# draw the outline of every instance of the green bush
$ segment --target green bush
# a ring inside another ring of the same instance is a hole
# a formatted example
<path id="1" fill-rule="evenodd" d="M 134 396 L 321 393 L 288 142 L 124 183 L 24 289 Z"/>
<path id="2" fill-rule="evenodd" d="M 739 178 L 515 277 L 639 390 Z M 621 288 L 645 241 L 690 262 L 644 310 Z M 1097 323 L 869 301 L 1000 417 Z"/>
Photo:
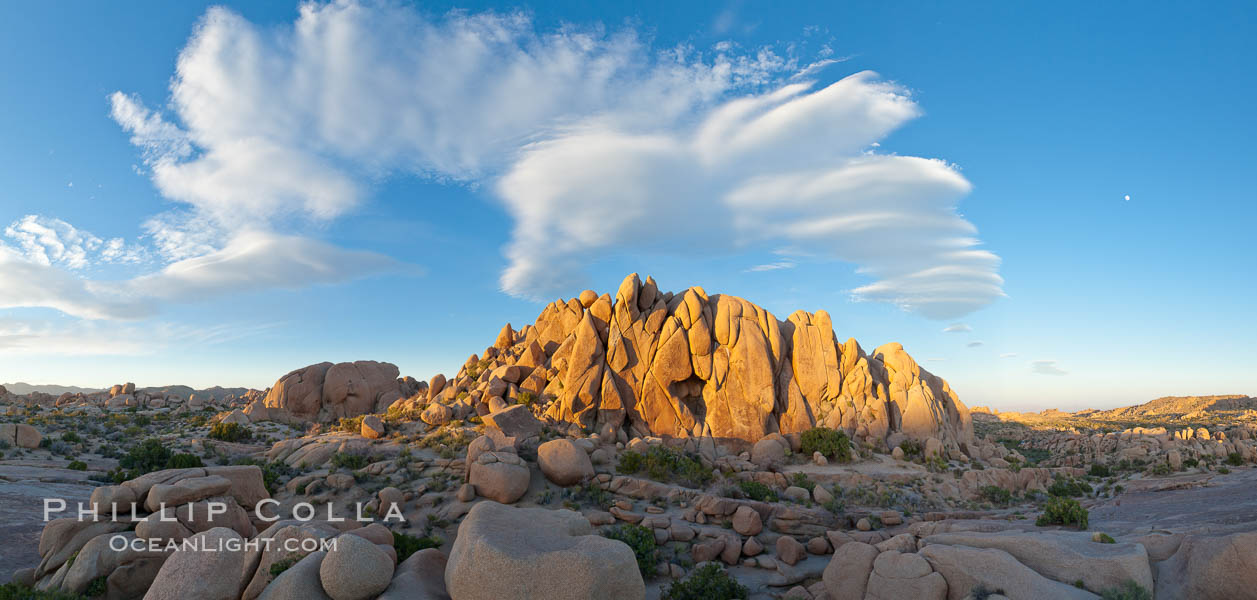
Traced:
<path id="1" fill-rule="evenodd" d="M 1090 468 L 1089 473 L 1090 476 L 1099 477 L 1107 477 L 1111 476 L 1111 471 L 1108 466 L 1098 463 L 1093 463 Z"/>
<path id="2" fill-rule="evenodd" d="M 248 428 L 237 423 L 225 423 L 221 422 L 213 425 L 209 433 L 209 438 L 227 442 L 240 442 L 252 439 L 253 434 Z"/>
<path id="3" fill-rule="evenodd" d="M 242 457 L 234 460 L 232 464 L 237 465 L 251 465 L 258 466 L 262 471 L 264 484 L 269 493 L 274 494 L 277 490 L 276 484 L 281 477 L 296 475 L 296 469 L 282 461 L 272 461 L 268 463 L 264 463 L 260 460 L 249 457 Z"/>
<path id="4" fill-rule="evenodd" d="M 167 468 L 194 468 L 205 467 L 200 457 L 186 453 L 180 453 L 172 456 L 168 462 Z"/>
<path id="5" fill-rule="evenodd" d="M 1043 513 L 1036 521 L 1036 525 L 1040 526 L 1051 525 L 1075 525 L 1081 530 L 1088 529 L 1088 511 L 1082 507 L 1077 501 L 1070 498 L 1054 497 L 1048 500 Z"/>
<path id="6" fill-rule="evenodd" d="M 1200 463 L 1198 459 L 1194 458 L 1187 458 L 1182 461 L 1183 466 L 1186 468 L 1194 468 L 1198 467 Z"/>
<path id="7" fill-rule="evenodd" d="M 659 560 L 659 554 L 655 539 L 653 530 L 636 524 L 622 524 L 604 529 L 602 535 L 607 538 L 620 541 L 628 545 L 634 551 L 639 570 L 644 579 L 648 579 L 656 573 L 657 564 Z"/>
<path id="8" fill-rule="evenodd" d="M 1061 497 L 1080 497 L 1088 495 L 1093 491 L 1090 485 L 1080 480 L 1069 478 L 1058 477 L 1048 489 L 1048 493 L 1052 496 Z"/>
<path id="9" fill-rule="evenodd" d="M 804 472 L 796 472 L 791 476 L 790 484 L 807 490 L 810 493 L 812 493 L 817 484 L 813 481 Z"/>
<path id="10" fill-rule="evenodd" d="M 1000 506 L 1006 506 L 1012 502 L 1012 494 L 1007 490 L 998 486 L 990 485 L 981 487 L 979 491 L 981 497 L 987 501 Z"/>
<path id="11" fill-rule="evenodd" d="M 923 456 L 924 452 L 924 448 L 920 441 L 913 439 L 909 439 L 900 443 L 899 447 L 903 452 L 906 458 L 911 459 L 917 457 Z"/>
<path id="12" fill-rule="evenodd" d="M 331 463 L 334 469 L 338 469 L 345 468 L 351 470 L 356 470 L 365 467 L 368 463 L 368 459 L 366 455 L 358 452 L 337 452 L 332 456 Z"/>
<path id="13" fill-rule="evenodd" d="M 68 431 L 61 436 L 61 440 L 68 443 L 78 443 L 83 441 L 81 437 L 77 433 L 73 431 Z"/>
<path id="14" fill-rule="evenodd" d="M 272 578 L 277 577 L 291 567 L 301 560 L 305 556 L 296 554 L 292 554 L 276 561 L 271 565 L 269 571 Z"/>
<path id="15" fill-rule="evenodd" d="M 119 461 L 119 467 L 138 473 L 131 478 L 153 471 L 164 469 L 174 454 L 158 439 L 150 438 L 129 450 Z"/>
<path id="16" fill-rule="evenodd" d="M 801 450 L 804 456 L 809 457 L 818 452 L 830 459 L 839 462 L 849 462 L 851 458 L 850 442 L 845 432 L 823 427 L 817 427 L 801 433 Z"/>
<path id="17" fill-rule="evenodd" d="M 1133 580 L 1128 579 L 1122 585 L 1115 587 L 1106 589 L 1102 591 L 1101 596 L 1102 600 L 1152 600 L 1153 596 L 1151 592 L 1141 586 Z"/>
<path id="18" fill-rule="evenodd" d="M 745 600 L 749 598 L 749 589 L 737 583 L 719 564 L 709 563 L 697 568 L 688 578 L 672 583 L 663 593 L 661 600 Z"/>
<path id="19" fill-rule="evenodd" d="M 739 483 L 739 488 L 742 494 L 751 499 L 758 501 L 775 502 L 779 500 L 778 494 L 766 485 L 756 481 L 750 480 L 744 480 Z"/>
<path id="20" fill-rule="evenodd" d="M 87 471 L 87 465 L 85 462 L 78 460 L 74 460 L 67 465 L 67 469 L 79 471 Z"/>
<path id="21" fill-rule="evenodd" d="M 623 453 L 617 466 L 617 471 L 622 474 L 636 474 L 644 471 L 652 479 L 659 481 L 674 481 L 688 487 L 701 488 L 708 484 L 714 477 L 713 471 L 702 464 L 698 459 L 664 446 L 651 446 L 645 453 L 630 451 Z"/>
<path id="22" fill-rule="evenodd" d="M 1232 452 L 1228 454 L 1226 460 L 1226 464 L 1233 466 L 1241 466 L 1244 464 L 1244 460 L 1242 454 L 1238 452 Z"/>
<path id="23" fill-rule="evenodd" d="M 515 402 L 518 404 L 531 407 L 536 402 L 537 398 L 530 391 L 520 391 Z"/>
<path id="24" fill-rule="evenodd" d="M 366 415 L 361 415 L 355 417 L 341 418 L 338 423 L 338 430 L 356 434 L 360 433 L 362 422 Z"/>
<path id="25" fill-rule="evenodd" d="M 92 598 L 97 598 L 105 596 L 107 591 L 107 578 L 106 574 L 101 576 L 97 577 L 90 582 L 85 592 L 85 596 Z"/>
<path id="26" fill-rule="evenodd" d="M 396 550 L 399 563 L 420 550 L 431 548 L 438 548 L 443 544 L 443 540 L 434 536 L 419 537 L 397 532 L 393 532 L 394 548 Z"/>
<path id="27" fill-rule="evenodd" d="M 1115 544 L 1116 540 L 1106 533 L 1096 533 L 1096 539 L 1099 543 L 1108 544 Z"/>

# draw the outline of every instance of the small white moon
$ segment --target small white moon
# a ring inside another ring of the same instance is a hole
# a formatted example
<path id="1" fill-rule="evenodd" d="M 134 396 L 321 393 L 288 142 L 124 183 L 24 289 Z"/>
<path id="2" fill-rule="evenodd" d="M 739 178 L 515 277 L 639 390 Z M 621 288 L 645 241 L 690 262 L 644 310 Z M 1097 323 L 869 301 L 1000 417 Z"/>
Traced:
<path id="1" fill-rule="evenodd" d="M 1130 201 L 1131 198 L 1130 195 L 1125 195 L 1124 199 L 1126 200 L 1124 201 Z"/>

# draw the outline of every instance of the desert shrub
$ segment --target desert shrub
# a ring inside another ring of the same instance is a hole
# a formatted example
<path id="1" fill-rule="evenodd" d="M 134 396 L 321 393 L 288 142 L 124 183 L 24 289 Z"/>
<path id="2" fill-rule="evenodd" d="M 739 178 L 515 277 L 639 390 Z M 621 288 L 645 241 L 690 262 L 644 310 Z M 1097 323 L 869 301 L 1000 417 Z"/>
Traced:
<path id="1" fill-rule="evenodd" d="M 531 407 L 535 403 L 537 399 L 535 395 L 528 391 L 520 391 L 515 402 L 518 404 Z"/>
<path id="2" fill-rule="evenodd" d="M 594 483 L 590 482 L 580 486 L 572 486 L 564 490 L 563 494 L 576 502 L 579 509 L 579 503 L 588 503 L 597 506 L 603 510 L 607 510 L 613 505 L 613 499 L 610 493 L 605 490 Z"/>
<path id="3" fill-rule="evenodd" d="M 602 536 L 620 541 L 628 545 L 634 552 L 638 566 L 643 578 L 647 579 L 655 574 L 659 556 L 653 530 L 639 525 L 627 523 L 603 529 Z"/>
<path id="4" fill-rule="evenodd" d="M 218 440 L 228 442 L 239 442 L 249 440 L 254 436 L 248 428 L 237 423 L 226 423 L 220 422 L 212 426 L 208 437 Z"/>
<path id="5" fill-rule="evenodd" d="M 87 471 L 87 465 L 85 462 L 78 460 L 74 460 L 69 463 L 66 468 L 71 470 L 82 471 Z"/>
<path id="6" fill-rule="evenodd" d="M 1036 521 L 1036 525 L 1040 526 L 1051 525 L 1076 525 L 1079 529 L 1084 530 L 1088 528 L 1088 511 L 1082 507 L 1077 501 L 1070 498 L 1060 497 L 1053 497 L 1048 500 L 1043 513 Z"/>
<path id="7" fill-rule="evenodd" d="M 1110 544 L 1115 544 L 1116 540 L 1106 533 L 1101 532 L 1096 535 L 1097 540 L 1099 543 Z"/>
<path id="8" fill-rule="evenodd" d="M 1099 477 L 1107 477 L 1111 476 L 1111 471 L 1108 466 L 1098 463 L 1093 463 L 1090 468 L 1089 473 L 1090 476 Z"/>
<path id="9" fill-rule="evenodd" d="M 749 480 L 744 480 L 739 483 L 739 488 L 742 494 L 753 500 L 760 501 L 775 502 L 779 500 L 778 494 L 768 486 L 757 481 Z"/>
<path id="10" fill-rule="evenodd" d="M 61 436 L 61 440 L 68 443 L 78 443 L 83 441 L 81 437 L 77 433 L 73 431 L 68 431 Z"/>
<path id="11" fill-rule="evenodd" d="M 1195 468 L 1199 466 L 1200 462 L 1197 458 L 1187 458 L 1182 461 L 1182 463 L 1185 468 Z"/>
<path id="12" fill-rule="evenodd" d="M 997 595 L 1004 595 L 1005 591 L 1001 588 L 992 589 L 988 588 L 983 584 L 980 583 L 971 589 L 969 597 L 975 600 L 987 600 L 990 596 Z"/>
<path id="13" fill-rule="evenodd" d="M 1244 460 L 1242 454 L 1238 452 L 1232 452 L 1228 454 L 1225 462 L 1229 465 L 1234 466 L 1240 466 L 1244 464 Z"/>
<path id="14" fill-rule="evenodd" d="M 119 460 L 120 467 L 137 473 L 136 477 L 149 472 L 164 469 L 174 454 L 159 440 L 155 438 L 150 438 L 133 447 L 123 456 Z"/>
<path id="15" fill-rule="evenodd" d="M 994 504 L 1002 506 L 1006 506 L 1012 502 L 1012 494 L 1007 490 L 998 486 L 990 485 L 981 487 L 979 491 L 981 497 L 985 500 Z"/>
<path id="16" fill-rule="evenodd" d="M 1222 466 L 1217 469 L 1217 473 L 1222 474 L 1228 474 L 1231 472 L 1229 468 Z"/>
<path id="17" fill-rule="evenodd" d="M 92 580 L 88 585 L 84 594 L 89 598 L 94 598 L 105 597 L 107 590 L 107 575 L 102 575 Z"/>
<path id="18" fill-rule="evenodd" d="M 840 462 L 849 462 L 851 458 L 850 442 L 845 432 L 823 427 L 816 427 L 803 432 L 801 436 L 801 450 L 804 456 L 811 457 L 813 453 L 818 452 L 830 459 Z"/>
<path id="19" fill-rule="evenodd" d="M 338 423 L 338 429 L 342 431 L 358 434 L 361 430 L 362 422 L 366 415 L 358 415 L 360 416 L 353 417 L 341 418 Z"/>
<path id="20" fill-rule="evenodd" d="M 167 468 L 195 468 L 204 466 L 202 460 L 197 456 L 186 453 L 180 453 L 172 456 L 167 464 Z"/>
<path id="21" fill-rule="evenodd" d="M 1058 477 L 1048 489 L 1048 493 L 1052 496 L 1061 497 L 1080 497 L 1088 495 L 1093 491 L 1090 485 L 1080 480 Z"/>
<path id="22" fill-rule="evenodd" d="M 1153 596 L 1151 592 L 1134 581 L 1128 579 L 1122 585 L 1103 590 L 1100 597 L 1104 600 L 1152 600 Z"/>
<path id="23" fill-rule="evenodd" d="M 714 478 L 714 472 L 703 465 L 698 459 L 664 446 L 652 446 L 644 453 L 630 451 L 623 453 L 617 466 L 617 472 L 624 474 L 636 474 L 644 471 L 652 479 L 660 481 L 674 481 L 688 487 L 701 488 Z"/>
<path id="24" fill-rule="evenodd" d="M 801 472 L 797 472 L 792 475 L 790 482 L 791 485 L 806 489 L 809 493 L 813 491 L 817 484 L 808 477 L 807 474 Z"/>
<path id="25" fill-rule="evenodd" d="M 438 548 L 443 544 L 443 540 L 434 536 L 419 537 L 407 534 L 397 532 L 393 532 L 394 545 L 397 555 L 399 563 L 420 550 L 431 548 Z"/>
<path id="26" fill-rule="evenodd" d="M 672 583 L 661 595 L 662 600 L 707 600 L 711 599 L 732 600 L 746 600 L 749 596 L 749 589 L 741 585 L 718 564 L 714 563 L 709 563 L 697 568 L 688 578 Z"/>
<path id="27" fill-rule="evenodd" d="M 296 554 L 292 554 L 276 561 L 271 565 L 269 571 L 272 578 L 277 577 L 291 567 L 301 560 L 305 556 Z"/>
<path id="28" fill-rule="evenodd" d="M 356 470 L 365 467 L 368 463 L 368 459 L 365 454 L 356 452 L 337 452 L 332 457 L 331 462 L 334 470 L 344 468 L 351 470 Z"/>
<path id="29" fill-rule="evenodd" d="M 913 439 L 909 439 L 900 443 L 899 447 L 903 452 L 906 458 L 911 459 L 917 457 L 923 456 L 924 452 L 924 448 L 920 441 Z"/>
<path id="30" fill-rule="evenodd" d="M 1149 471 L 1150 474 L 1156 476 L 1163 476 L 1171 474 L 1171 469 L 1168 464 L 1164 463 L 1160 463 L 1153 466 Z"/>

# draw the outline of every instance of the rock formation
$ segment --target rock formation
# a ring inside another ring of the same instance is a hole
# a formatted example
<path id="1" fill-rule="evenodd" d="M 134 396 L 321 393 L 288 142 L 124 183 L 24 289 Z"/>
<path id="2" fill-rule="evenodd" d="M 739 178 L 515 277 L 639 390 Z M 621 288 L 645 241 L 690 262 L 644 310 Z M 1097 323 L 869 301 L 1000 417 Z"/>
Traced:
<path id="1" fill-rule="evenodd" d="M 867 354 L 854 339 L 839 343 L 827 313 L 797 311 L 784 321 L 746 300 L 693 287 L 677 294 L 660 292 L 652 277 L 642 281 L 635 273 L 624 280 L 615 296 L 585 291 L 578 298 L 550 303 L 533 324 L 514 332 L 508 323 L 482 357 L 472 356 L 452 382 L 435 376 L 426 399 L 451 407 L 454 419 L 472 412 L 488 414 L 507 400 L 528 400 L 542 418 L 605 433 L 627 432 L 627 436 L 700 437 L 754 442 L 771 433 L 797 433 L 819 425 L 845 430 L 857 439 L 883 447 L 898 434 L 922 440 L 937 438 L 950 450 L 963 450 L 974 438 L 969 413 L 945 381 L 920 367 L 897 343 L 886 344 Z M 313 404 L 305 401 L 302 414 L 313 413 Z M 309 395 L 314 388 L 306 386 L 299 393 Z"/>
<path id="2" fill-rule="evenodd" d="M 399 378 L 399 369 L 391 363 L 371 361 L 356 361 L 336 364 L 325 362 L 295 370 L 281 377 L 263 398 L 252 403 L 246 411 L 254 421 L 267 420 L 286 422 L 326 422 L 373 412 L 383 412 L 395 401 L 418 392 L 419 385 L 411 378 Z"/>

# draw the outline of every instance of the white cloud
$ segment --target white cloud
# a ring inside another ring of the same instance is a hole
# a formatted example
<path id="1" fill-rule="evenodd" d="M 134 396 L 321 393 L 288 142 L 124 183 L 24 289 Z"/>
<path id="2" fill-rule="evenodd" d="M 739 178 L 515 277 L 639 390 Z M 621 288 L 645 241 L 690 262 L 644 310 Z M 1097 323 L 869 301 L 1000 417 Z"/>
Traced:
<path id="1" fill-rule="evenodd" d="M 97 263 L 138 263 L 145 260 L 146 254 L 142 247 L 127 243 L 121 238 L 112 238 L 105 241 L 91 233 L 77 228 L 63 220 L 39 215 L 26 215 L 5 228 L 4 235 L 13 241 L 27 260 L 40 265 L 65 267 L 74 270 L 80 270 Z"/>
<path id="2" fill-rule="evenodd" d="M 1019 356 L 1017 355 L 1019 354 L 1010 352 L 1011 353 L 1002 353 L 998 356 L 1001 358 L 1013 358 Z"/>
<path id="3" fill-rule="evenodd" d="M 296 289 L 318 284 L 334 284 L 385 271 L 403 268 L 401 264 L 386 256 L 371 252 L 345 249 L 312 239 L 257 231 L 239 233 L 222 250 L 172 263 L 157 273 L 142 276 L 126 282 L 126 287 L 133 295 L 164 300 L 187 301 L 257 289 Z"/>
<path id="4" fill-rule="evenodd" d="M 721 253 L 755 242 L 778 243 L 852 263 L 877 281 L 853 290 L 854 299 L 890 302 L 933 318 L 955 317 L 986 305 L 1002 294 L 996 255 L 976 248 L 975 228 L 955 213 L 954 204 L 971 186 L 954 168 L 938 160 L 862 153 L 868 145 L 919 113 L 902 89 L 865 71 L 815 91 L 810 84 L 793 84 L 771 93 L 732 100 L 711 111 L 694 129 L 640 135 L 595 125 L 530 145 L 496 186 L 517 223 L 507 254 L 511 262 L 501 279 L 505 291 L 541 298 L 581 285 L 584 263 L 599 254 L 636 248 L 683 253 Z"/>
<path id="5" fill-rule="evenodd" d="M 853 299 L 886 302 L 935 318 L 950 318 L 978 309 L 1002 295 L 997 256 L 980 248 L 975 229 L 954 207 L 972 187 L 955 167 L 939 160 L 874 153 L 885 136 L 922 113 L 904 88 L 864 71 L 825 86 L 808 79 L 833 61 L 821 60 L 801 69 L 795 57 L 724 43 L 705 53 L 686 46 L 657 50 L 630 28 L 616 31 L 567 25 L 544 34 L 523 14 L 453 12 L 436 20 L 399 5 L 365 6 L 350 2 L 303 5 L 293 27 L 256 26 L 226 8 L 210 8 L 180 56 L 171 86 L 170 120 L 122 92 L 111 95 L 112 115 L 140 148 L 157 189 L 184 206 L 145 225 L 167 260 L 187 260 L 223 249 L 213 236 L 242 227 L 263 231 L 283 217 L 331 220 L 356 208 L 379 178 L 400 172 L 459 182 L 489 183 L 516 222 L 500 284 L 507 293 L 535 298 L 570 292 L 584 284 L 586 265 L 607 254 L 648 248 L 652 252 L 716 255 L 771 242 L 855 265 L 871 281 L 851 291 Z"/>
<path id="6" fill-rule="evenodd" d="M 24 256 L 10 248 L 0 247 L 0 308 L 51 308 L 71 316 L 86 319 L 133 320 L 155 316 L 164 302 L 188 302 L 263 289 L 294 289 L 319 284 L 335 284 L 390 270 L 404 270 L 410 268 L 382 255 L 370 252 L 344 249 L 312 239 L 257 231 L 236 234 L 221 250 L 172 263 L 159 271 L 120 281 L 91 280 Z"/>
<path id="7" fill-rule="evenodd" d="M 1032 372 L 1038 374 L 1058 376 L 1062 376 L 1068 373 L 1059 367 L 1057 360 L 1034 360 L 1029 363 Z"/>
<path id="8" fill-rule="evenodd" d="M 140 323 L 106 321 L 21 318 L 0 318 L 0 356 L 137 356 L 180 347 L 227 343 L 256 336 L 274 328 L 274 323 L 228 323 L 205 327 L 192 326 L 161 321 Z"/>
<path id="9" fill-rule="evenodd" d="M 973 328 L 967 324 L 963 323 L 953 323 L 942 330 L 943 333 L 954 333 L 971 332 Z"/>
<path id="10" fill-rule="evenodd" d="M 747 269 L 748 272 L 762 272 L 789 269 L 795 268 L 798 264 L 793 261 L 788 259 L 784 259 L 775 262 L 755 265 Z"/>
<path id="11" fill-rule="evenodd" d="M 984 341 L 971 341 L 966 344 L 967 347 L 971 348 L 980 347 L 984 345 Z"/>

